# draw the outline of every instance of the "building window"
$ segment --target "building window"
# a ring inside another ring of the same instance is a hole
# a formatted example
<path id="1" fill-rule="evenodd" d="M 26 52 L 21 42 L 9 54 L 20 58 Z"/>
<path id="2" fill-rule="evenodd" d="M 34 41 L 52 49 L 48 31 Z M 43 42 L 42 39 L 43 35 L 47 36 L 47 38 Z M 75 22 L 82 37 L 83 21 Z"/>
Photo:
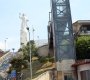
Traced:
<path id="1" fill-rule="evenodd" d="M 84 70 L 86 71 L 82 71 L 80 72 L 81 78 L 81 80 L 90 80 L 90 70 Z"/>
<path id="2" fill-rule="evenodd" d="M 72 74 L 68 73 L 70 74 L 65 74 L 64 76 L 64 80 L 73 80 Z"/>
<path id="3" fill-rule="evenodd" d="M 81 31 L 81 32 L 86 33 L 87 33 L 87 27 L 82 26 Z"/>

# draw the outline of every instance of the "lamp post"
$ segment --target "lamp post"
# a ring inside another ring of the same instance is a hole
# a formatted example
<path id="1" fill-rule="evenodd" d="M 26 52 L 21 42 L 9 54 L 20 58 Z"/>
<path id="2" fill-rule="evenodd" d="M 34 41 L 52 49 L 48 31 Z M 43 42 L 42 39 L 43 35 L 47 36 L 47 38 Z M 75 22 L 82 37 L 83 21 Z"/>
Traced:
<path id="1" fill-rule="evenodd" d="M 5 52 L 6 50 L 6 42 L 8 38 L 5 38 Z"/>
<path id="2" fill-rule="evenodd" d="M 29 47 L 30 59 L 30 77 L 31 79 L 29 80 L 32 80 L 32 66 L 31 55 L 31 49 L 30 38 L 30 31 L 28 26 L 27 28 L 29 36 Z"/>
<path id="3" fill-rule="evenodd" d="M 14 52 L 15 48 L 12 48 L 14 54 Z"/>
<path id="4" fill-rule="evenodd" d="M 35 29 L 33 28 L 32 32 L 33 30 L 33 42 L 34 40 L 34 33 Z"/>

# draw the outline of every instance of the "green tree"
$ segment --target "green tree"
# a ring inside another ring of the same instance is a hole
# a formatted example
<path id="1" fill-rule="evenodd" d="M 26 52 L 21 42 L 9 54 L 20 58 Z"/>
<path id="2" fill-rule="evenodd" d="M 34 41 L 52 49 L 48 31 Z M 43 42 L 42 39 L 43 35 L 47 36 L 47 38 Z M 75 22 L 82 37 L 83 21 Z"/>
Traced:
<path id="1" fill-rule="evenodd" d="M 8 72 L 9 74 L 12 70 L 16 70 L 17 72 L 21 72 L 21 70 L 28 68 L 28 64 L 27 61 L 24 60 L 20 58 L 15 58 L 10 61 L 11 67 L 10 67 Z"/>
<path id="2" fill-rule="evenodd" d="M 31 53 L 32 57 L 37 55 L 37 48 L 34 41 L 32 39 L 29 44 L 29 41 L 25 47 L 24 45 L 22 49 L 19 49 L 19 51 L 22 51 L 24 59 L 29 61 L 30 59 L 30 47 L 31 49 Z"/>
<path id="3" fill-rule="evenodd" d="M 90 59 L 90 36 L 81 36 L 77 38 L 76 41 L 76 55 L 77 59 Z"/>

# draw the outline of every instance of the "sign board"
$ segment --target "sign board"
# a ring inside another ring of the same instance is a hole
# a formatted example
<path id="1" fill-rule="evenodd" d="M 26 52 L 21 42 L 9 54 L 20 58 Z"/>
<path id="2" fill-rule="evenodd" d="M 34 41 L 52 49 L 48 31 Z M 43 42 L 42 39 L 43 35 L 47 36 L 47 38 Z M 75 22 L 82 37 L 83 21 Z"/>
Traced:
<path id="1" fill-rule="evenodd" d="M 14 78 L 16 77 L 16 70 L 12 70 L 11 73 L 11 77 Z"/>

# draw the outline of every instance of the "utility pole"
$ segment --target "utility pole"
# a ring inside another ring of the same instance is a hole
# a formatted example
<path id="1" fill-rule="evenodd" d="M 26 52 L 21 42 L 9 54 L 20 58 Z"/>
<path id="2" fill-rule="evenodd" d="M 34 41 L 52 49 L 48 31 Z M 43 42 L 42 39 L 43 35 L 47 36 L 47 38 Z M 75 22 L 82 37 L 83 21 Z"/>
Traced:
<path id="1" fill-rule="evenodd" d="M 6 50 L 7 43 L 6 43 L 8 38 L 5 38 L 5 52 Z"/>
<path id="2" fill-rule="evenodd" d="M 12 48 L 14 54 L 14 52 L 15 48 Z"/>
<path id="3" fill-rule="evenodd" d="M 32 80 L 32 63 L 31 56 L 32 58 L 31 53 L 31 49 L 30 38 L 30 31 L 28 26 L 27 28 L 29 36 L 29 47 L 30 59 L 30 80 Z"/>
<path id="4" fill-rule="evenodd" d="M 34 33 L 35 29 L 33 27 L 32 32 L 33 30 L 33 42 L 34 40 Z"/>

